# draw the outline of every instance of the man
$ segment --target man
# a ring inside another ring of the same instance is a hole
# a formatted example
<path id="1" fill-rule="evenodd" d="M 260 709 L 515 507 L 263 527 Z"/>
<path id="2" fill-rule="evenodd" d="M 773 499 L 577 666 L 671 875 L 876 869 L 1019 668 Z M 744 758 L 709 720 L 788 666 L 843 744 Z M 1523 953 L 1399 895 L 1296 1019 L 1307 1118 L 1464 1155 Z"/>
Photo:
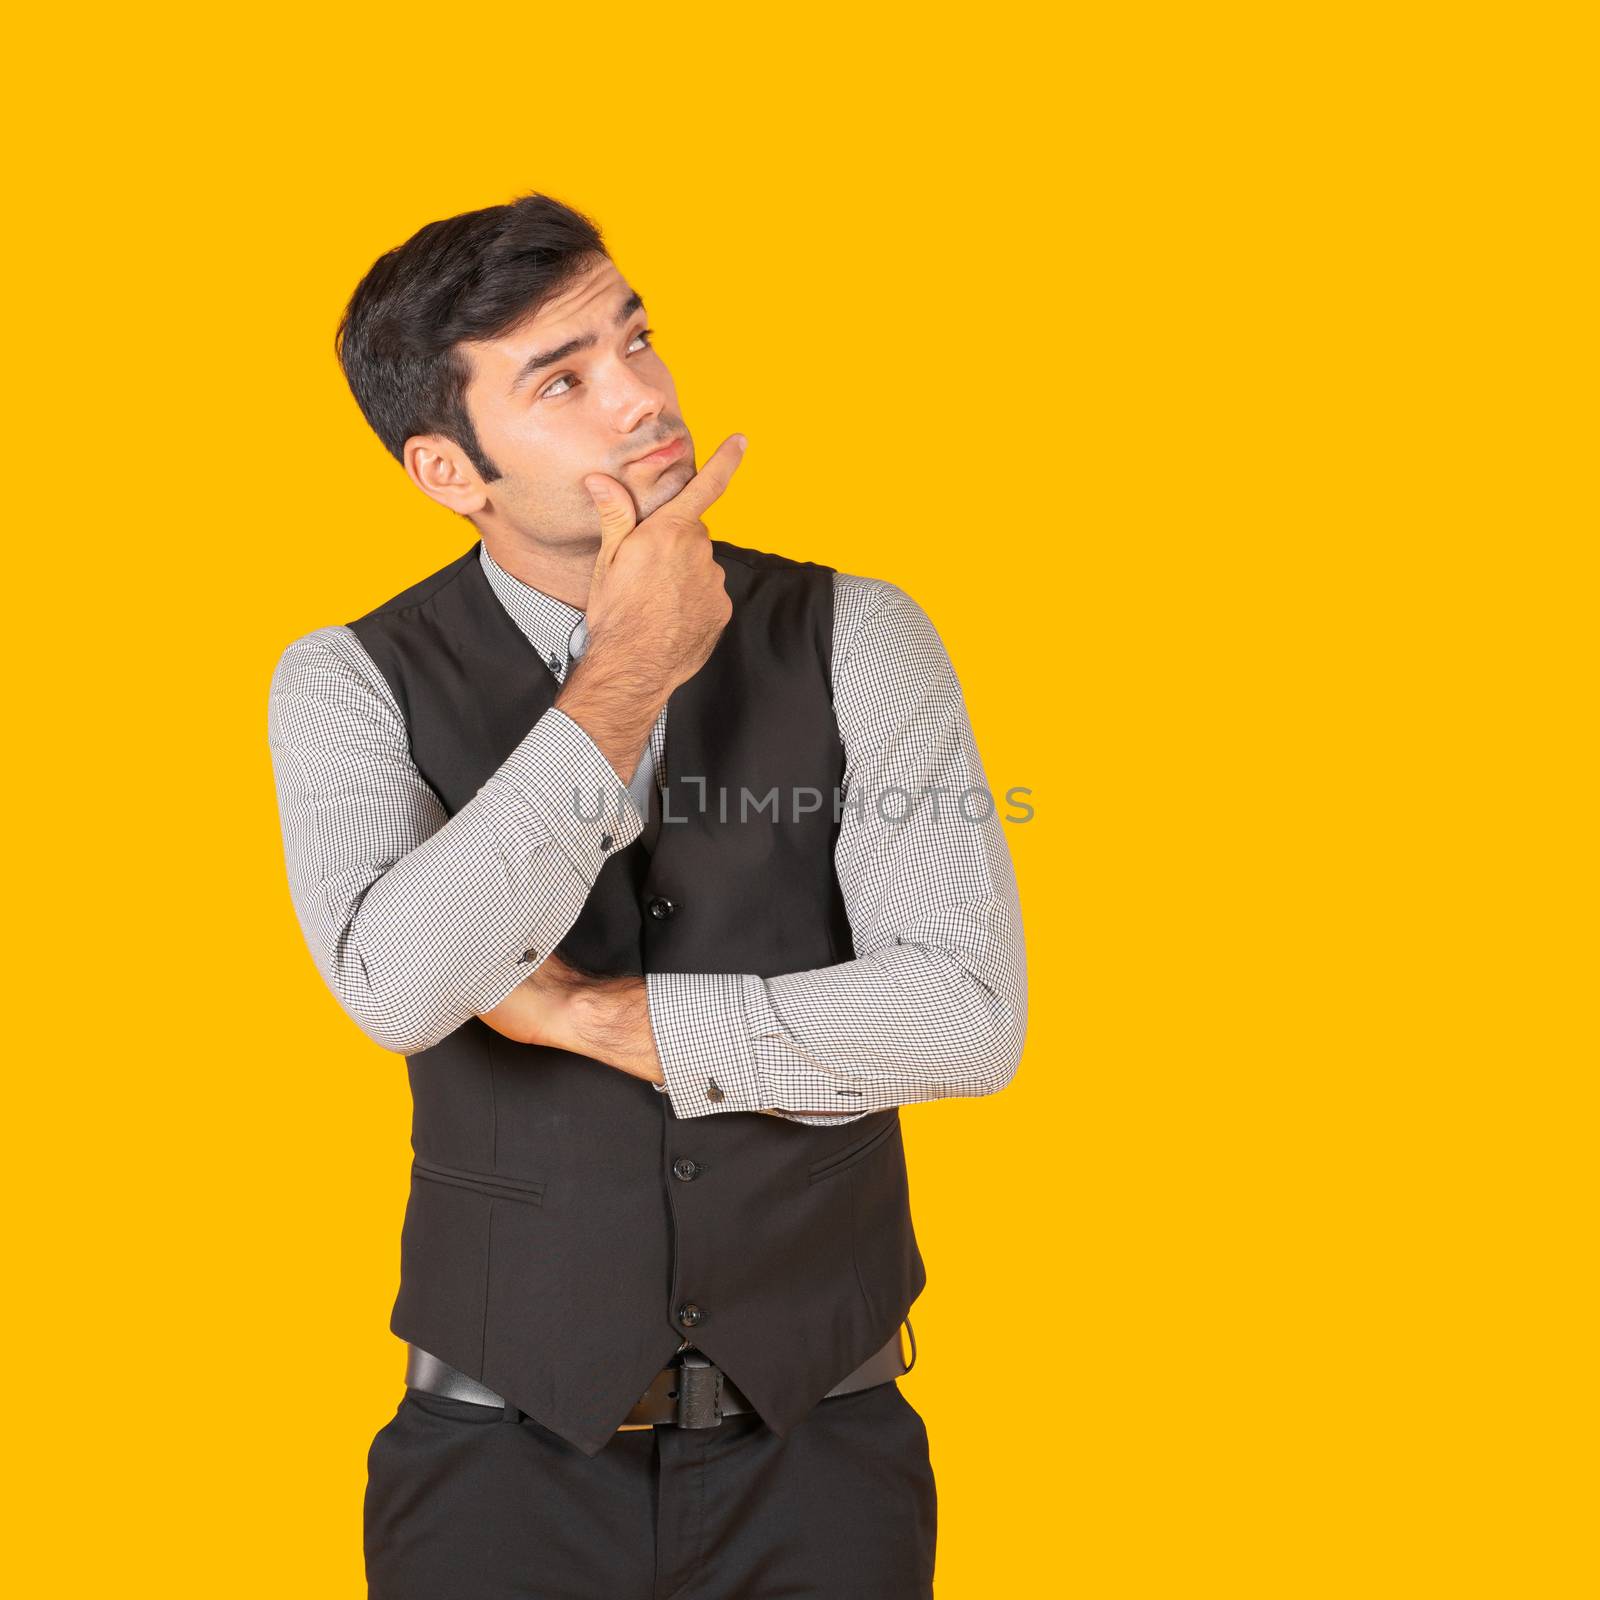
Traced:
<path id="1" fill-rule="evenodd" d="M 729 486 L 745 444 L 734 434 L 701 465 L 643 307 L 587 217 L 535 195 L 429 225 L 374 264 L 346 307 L 336 347 L 362 412 L 420 491 L 473 524 L 479 540 L 437 572 L 346 625 L 320 628 L 288 645 L 272 679 L 269 726 L 293 903 L 321 973 L 359 1027 L 409 1060 L 414 1156 L 391 1329 L 408 1343 L 406 1393 L 370 1449 L 364 1518 L 369 1594 L 377 1600 L 804 1595 L 898 1599 L 931 1595 L 937 1506 L 924 1426 L 900 1391 L 902 1321 L 923 1285 L 898 1118 L 900 1104 L 1000 1090 L 1016 1071 L 1026 1024 L 1025 962 L 1014 875 L 947 654 L 922 610 L 893 584 L 711 538 L 701 518 Z"/>

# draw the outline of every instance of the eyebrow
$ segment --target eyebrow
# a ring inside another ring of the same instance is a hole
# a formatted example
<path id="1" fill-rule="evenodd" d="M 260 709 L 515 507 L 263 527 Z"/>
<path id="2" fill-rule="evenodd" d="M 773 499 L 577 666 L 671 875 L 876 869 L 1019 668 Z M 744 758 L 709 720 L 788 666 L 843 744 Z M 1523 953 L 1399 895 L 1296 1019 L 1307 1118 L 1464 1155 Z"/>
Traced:
<path id="1" fill-rule="evenodd" d="M 531 355 L 520 367 L 507 393 L 514 396 L 530 377 L 540 370 L 560 362 L 579 351 L 593 346 L 598 341 L 592 332 L 570 340 L 558 347 Z M 643 309 L 643 299 L 635 290 L 623 302 L 614 316 L 614 325 L 619 326 L 625 323 L 635 311 Z"/>

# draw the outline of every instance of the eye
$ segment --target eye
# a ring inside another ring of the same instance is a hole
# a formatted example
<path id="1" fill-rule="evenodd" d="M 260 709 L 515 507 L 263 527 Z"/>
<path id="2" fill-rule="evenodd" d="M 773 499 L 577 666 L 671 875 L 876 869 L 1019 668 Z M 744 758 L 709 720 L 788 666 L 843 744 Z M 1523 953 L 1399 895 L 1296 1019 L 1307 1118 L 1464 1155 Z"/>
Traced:
<path id="1" fill-rule="evenodd" d="M 563 374 L 549 383 L 539 394 L 540 399 L 556 397 L 568 392 L 573 380 L 571 375 Z M 635 334 L 628 347 L 631 354 L 643 340 L 642 349 L 654 349 L 651 340 L 654 330 L 647 327 Z M 561 388 L 557 386 L 566 384 L 567 388 Z"/>

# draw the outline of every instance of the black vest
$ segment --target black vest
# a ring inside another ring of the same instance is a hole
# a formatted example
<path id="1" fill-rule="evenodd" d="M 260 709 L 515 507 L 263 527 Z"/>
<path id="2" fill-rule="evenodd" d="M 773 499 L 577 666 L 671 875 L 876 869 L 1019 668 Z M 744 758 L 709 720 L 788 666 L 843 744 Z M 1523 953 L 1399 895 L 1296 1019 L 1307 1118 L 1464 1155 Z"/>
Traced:
<path id="1" fill-rule="evenodd" d="M 590 1456 L 597 1453 L 685 1337 L 723 1368 L 776 1433 L 784 1436 L 830 1388 L 891 1338 L 925 1281 L 913 1228 L 897 1107 L 829 1128 L 746 1111 L 679 1119 L 652 1085 L 575 1053 L 511 1042 L 474 1017 L 436 1045 L 409 1057 L 414 1155 L 391 1330 L 492 1388 Z M 608 858 L 560 953 L 592 973 L 668 971 L 776 975 L 850 961 L 855 951 L 833 864 L 844 757 L 831 697 L 832 568 L 713 541 L 733 612 L 707 663 L 668 700 L 663 820 L 653 854 L 639 840 Z M 554 701 L 559 684 L 488 585 L 478 546 L 350 625 L 388 682 L 406 718 L 414 763 L 452 815 L 469 801 Z M 715 1099 L 716 1060 L 706 1061 L 697 1090 Z M 644 910 L 659 895 L 677 908 L 665 921 Z M 699 1169 L 689 1180 L 673 1175 L 682 1157 Z"/>

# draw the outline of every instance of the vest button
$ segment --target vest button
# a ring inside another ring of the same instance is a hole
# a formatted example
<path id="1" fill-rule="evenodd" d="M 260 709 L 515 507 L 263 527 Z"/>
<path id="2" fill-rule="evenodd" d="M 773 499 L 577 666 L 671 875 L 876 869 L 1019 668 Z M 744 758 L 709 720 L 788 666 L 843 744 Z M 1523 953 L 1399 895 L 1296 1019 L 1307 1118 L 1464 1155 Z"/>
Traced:
<path id="1" fill-rule="evenodd" d="M 673 1175 L 681 1181 L 691 1181 L 699 1176 L 702 1169 L 696 1162 L 689 1158 L 678 1158 L 672 1165 Z"/>
<path id="2" fill-rule="evenodd" d="M 653 918 L 664 921 L 671 918 L 676 912 L 678 908 L 677 904 L 667 897 L 659 896 L 652 896 L 647 904 L 649 912 Z"/>
<path id="3" fill-rule="evenodd" d="M 677 1317 L 680 1324 L 685 1327 L 694 1327 L 700 1325 L 705 1319 L 705 1315 L 701 1308 L 693 1303 L 685 1303 L 678 1308 Z"/>

